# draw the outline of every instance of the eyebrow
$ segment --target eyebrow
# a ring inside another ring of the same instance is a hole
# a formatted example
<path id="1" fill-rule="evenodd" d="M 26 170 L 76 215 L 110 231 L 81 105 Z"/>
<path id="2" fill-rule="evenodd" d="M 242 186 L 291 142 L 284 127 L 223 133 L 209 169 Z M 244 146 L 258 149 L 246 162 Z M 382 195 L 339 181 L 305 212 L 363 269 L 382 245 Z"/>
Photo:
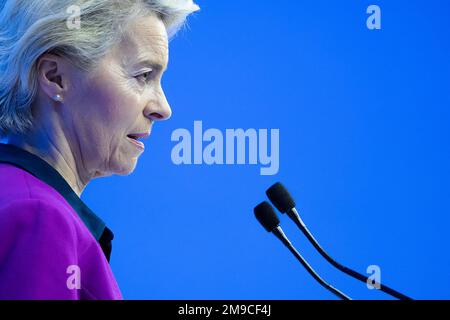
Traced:
<path id="1" fill-rule="evenodd" d="M 157 71 L 163 71 L 163 72 L 168 68 L 159 62 L 148 59 L 147 59 L 139 61 L 134 65 L 139 66 L 147 66 Z"/>

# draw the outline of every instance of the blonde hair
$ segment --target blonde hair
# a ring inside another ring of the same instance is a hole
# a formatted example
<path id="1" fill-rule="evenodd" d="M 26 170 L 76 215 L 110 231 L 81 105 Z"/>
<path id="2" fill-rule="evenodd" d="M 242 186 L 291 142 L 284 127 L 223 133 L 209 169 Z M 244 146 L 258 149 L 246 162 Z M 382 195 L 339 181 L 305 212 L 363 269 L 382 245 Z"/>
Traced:
<path id="1" fill-rule="evenodd" d="M 187 16 L 200 9 L 192 0 L 0 0 L 0 138 L 10 133 L 23 134 L 32 126 L 32 117 L 31 106 L 37 94 L 37 62 L 40 56 L 49 52 L 56 53 L 67 58 L 76 66 L 88 72 L 116 44 L 121 40 L 128 24 L 137 18 L 144 17 L 153 13 L 158 15 L 166 27 L 169 38 L 173 37 L 184 24 Z M 74 17 L 78 18 L 79 26 L 70 27 Z"/>

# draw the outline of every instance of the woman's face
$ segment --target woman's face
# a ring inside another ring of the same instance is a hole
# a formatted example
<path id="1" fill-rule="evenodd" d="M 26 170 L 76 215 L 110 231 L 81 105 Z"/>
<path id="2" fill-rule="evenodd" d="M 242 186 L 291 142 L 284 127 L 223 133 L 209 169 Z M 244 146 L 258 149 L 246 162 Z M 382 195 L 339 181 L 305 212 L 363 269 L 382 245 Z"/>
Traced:
<path id="1" fill-rule="evenodd" d="M 61 112 L 62 119 L 71 150 L 77 162 L 77 166 L 81 165 L 90 177 L 106 176 L 112 174 L 129 174 L 134 170 L 138 158 L 144 151 L 144 144 L 135 140 L 133 135 L 149 135 L 154 121 L 168 119 L 171 115 L 171 110 L 161 86 L 161 79 L 168 63 L 168 41 L 165 26 L 156 16 L 150 16 L 131 25 L 127 37 L 110 52 L 90 74 L 72 75 L 72 90 L 68 90 L 64 97 L 64 105 Z"/>

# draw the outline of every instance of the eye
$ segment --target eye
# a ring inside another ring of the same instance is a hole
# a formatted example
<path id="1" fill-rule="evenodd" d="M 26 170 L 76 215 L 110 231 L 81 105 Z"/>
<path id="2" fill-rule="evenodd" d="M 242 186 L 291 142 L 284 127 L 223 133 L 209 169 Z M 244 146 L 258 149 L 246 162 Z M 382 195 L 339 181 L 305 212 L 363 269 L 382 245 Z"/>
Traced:
<path id="1" fill-rule="evenodd" d="M 137 77 L 136 75 L 136 78 L 143 82 L 148 83 L 150 81 L 153 74 L 153 70 L 149 70 L 151 71 L 147 71 L 138 75 Z"/>

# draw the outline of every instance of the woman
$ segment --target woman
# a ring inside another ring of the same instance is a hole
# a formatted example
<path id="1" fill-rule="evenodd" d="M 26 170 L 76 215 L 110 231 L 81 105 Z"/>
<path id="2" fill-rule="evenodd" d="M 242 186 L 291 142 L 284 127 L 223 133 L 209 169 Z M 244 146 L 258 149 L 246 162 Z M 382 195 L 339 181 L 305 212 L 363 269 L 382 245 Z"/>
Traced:
<path id="1" fill-rule="evenodd" d="M 149 136 L 154 122 L 168 119 L 172 113 L 159 82 L 168 64 L 168 40 L 183 24 L 187 16 L 199 8 L 190 0 L 0 0 L 0 133 L 7 143 L 0 145 L 0 299 L 123 299 L 108 263 L 113 235 L 102 220 L 93 213 L 79 198 L 91 179 L 117 174 L 124 175 L 132 173 L 145 147 L 141 140 Z"/>

